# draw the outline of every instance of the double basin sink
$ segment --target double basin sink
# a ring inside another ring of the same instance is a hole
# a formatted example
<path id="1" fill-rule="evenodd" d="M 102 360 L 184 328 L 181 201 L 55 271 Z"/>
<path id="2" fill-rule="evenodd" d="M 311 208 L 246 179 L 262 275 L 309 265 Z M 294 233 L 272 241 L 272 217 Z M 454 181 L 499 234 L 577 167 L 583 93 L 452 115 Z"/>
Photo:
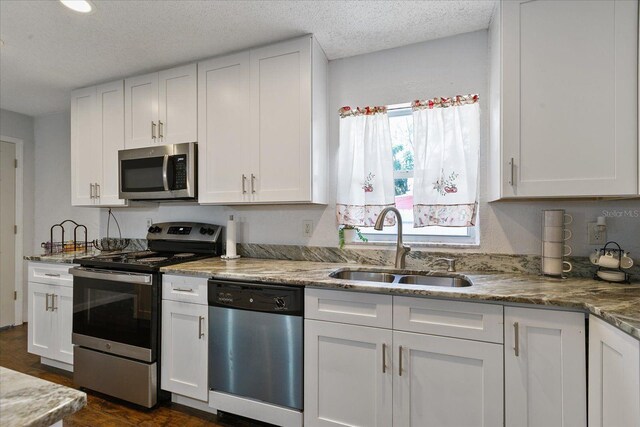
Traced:
<path id="1" fill-rule="evenodd" d="M 331 273 L 330 277 L 346 280 L 385 283 L 407 284 L 427 286 L 452 287 L 467 287 L 473 285 L 467 279 L 460 277 L 455 277 L 440 275 L 413 273 L 408 273 L 400 271 L 378 270 L 369 269 L 365 270 L 339 269 Z"/>

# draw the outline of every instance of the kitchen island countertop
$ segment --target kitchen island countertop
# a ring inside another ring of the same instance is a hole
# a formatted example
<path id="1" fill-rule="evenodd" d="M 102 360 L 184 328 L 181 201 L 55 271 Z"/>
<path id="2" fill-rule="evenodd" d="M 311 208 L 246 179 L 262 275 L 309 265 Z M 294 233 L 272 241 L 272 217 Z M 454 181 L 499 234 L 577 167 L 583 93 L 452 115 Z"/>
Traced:
<path id="1" fill-rule="evenodd" d="M 452 299 L 476 300 L 490 302 L 530 304 L 584 311 L 597 316 L 640 340 L 640 283 L 628 284 L 610 283 L 587 278 L 558 279 L 518 273 L 504 273 L 470 272 L 450 273 L 435 271 L 430 274 L 465 277 L 474 284 L 469 287 L 439 287 L 404 284 L 392 284 L 335 279 L 328 275 L 333 271 L 341 268 L 352 269 L 379 269 L 394 270 L 389 267 L 376 267 L 367 265 L 264 259 L 242 258 L 225 262 L 218 257 L 200 260 L 161 268 L 162 273 L 187 275 L 210 278 L 255 281 L 321 288 L 415 296 L 423 296 Z M 407 273 L 416 272 L 408 269 Z"/>
<path id="2" fill-rule="evenodd" d="M 87 400 L 86 393 L 77 390 L 5 368 L 0 366 L 0 418 L 2 426 L 9 427 L 43 427 L 53 425 L 65 417 L 74 413 L 86 406 Z"/>

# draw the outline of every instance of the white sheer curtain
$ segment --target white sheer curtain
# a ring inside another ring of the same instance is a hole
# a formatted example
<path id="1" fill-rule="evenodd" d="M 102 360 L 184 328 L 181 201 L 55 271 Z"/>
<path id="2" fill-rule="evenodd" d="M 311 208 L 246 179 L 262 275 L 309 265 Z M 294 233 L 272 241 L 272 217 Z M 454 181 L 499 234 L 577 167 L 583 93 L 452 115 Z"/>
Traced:
<path id="1" fill-rule="evenodd" d="M 385 107 L 369 107 L 353 109 L 344 106 L 340 111 L 340 135 L 338 159 L 337 200 L 336 212 L 338 224 L 370 227 L 374 225 L 380 211 L 386 207 L 395 205 L 395 193 L 393 173 L 392 147 L 388 116 Z M 395 216 L 389 214 L 384 222 L 389 225 L 395 224 Z"/>
<path id="2" fill-rule="evenodd" d="M 466 227 L 475 225 L 477 210 L 477 199 L 480 136 L 479 123 L 479 107 L 477 94 L 413 102 L 413 106 L 414 181 L 414 227 L 433 226 Z"/>

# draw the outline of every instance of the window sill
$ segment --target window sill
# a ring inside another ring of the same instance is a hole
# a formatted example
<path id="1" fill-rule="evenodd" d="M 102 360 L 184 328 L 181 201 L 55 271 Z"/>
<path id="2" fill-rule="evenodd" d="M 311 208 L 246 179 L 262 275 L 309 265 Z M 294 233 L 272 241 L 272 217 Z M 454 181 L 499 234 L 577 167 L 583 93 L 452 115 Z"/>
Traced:
<path id="1" fill-rule="evenodd" d="M 480 243 L 431 242 L 419 242 L 403 241 L 403 243 L 409 245 L 413 249 L 443 248 L 450 249 L 480 249 Z M 374 241 L 370 240 L 367 242 L 350 242 L 344 245 L 344 249 L 378 249 L 376 250 L 385 249 L 395 249 L 396 242 L 384 241 Z"/>

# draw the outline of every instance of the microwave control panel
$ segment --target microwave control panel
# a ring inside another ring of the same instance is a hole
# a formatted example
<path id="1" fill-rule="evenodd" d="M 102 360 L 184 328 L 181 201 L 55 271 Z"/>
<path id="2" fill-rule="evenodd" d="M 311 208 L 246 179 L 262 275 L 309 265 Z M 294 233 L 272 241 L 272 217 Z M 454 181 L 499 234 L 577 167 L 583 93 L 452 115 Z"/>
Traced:
<path id="1" fill-rule="evenodd" d="M 173 190 L 187 189 L 187 155 L 175 155 L 173 160 L 174 162 L 174 171 L 175 169 L 174 182 L 175 184 Z"/>

